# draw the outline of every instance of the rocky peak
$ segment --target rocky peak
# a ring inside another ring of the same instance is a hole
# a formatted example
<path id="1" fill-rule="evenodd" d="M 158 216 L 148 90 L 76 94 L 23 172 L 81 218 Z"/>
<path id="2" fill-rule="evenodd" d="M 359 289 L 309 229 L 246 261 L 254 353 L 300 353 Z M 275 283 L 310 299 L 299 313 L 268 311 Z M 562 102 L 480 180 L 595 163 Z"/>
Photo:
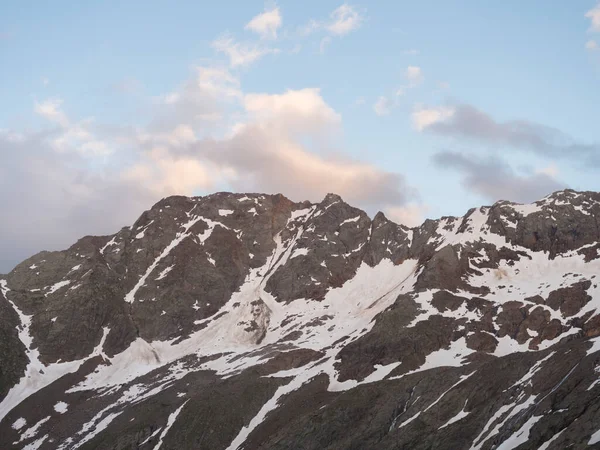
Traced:
<path id="1" fill-rule="evenodd" d="M 321 202 L 320 205 L 321 207 L 325 208 L 335 203 L 343 203 L 343 199 L 338 195 L 333 193 L 328 193 Z"/>

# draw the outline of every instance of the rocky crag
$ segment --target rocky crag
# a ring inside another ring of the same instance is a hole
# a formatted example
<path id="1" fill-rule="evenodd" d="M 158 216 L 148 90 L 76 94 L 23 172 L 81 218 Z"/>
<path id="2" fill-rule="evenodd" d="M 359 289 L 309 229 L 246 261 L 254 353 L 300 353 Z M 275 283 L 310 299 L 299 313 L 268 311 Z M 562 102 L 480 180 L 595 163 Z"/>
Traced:
<path id="1" fill-rule="evenodd" d="M 0 449 L 453 449 L 600 449 L 600 193 L 565 190 L 528 205 L 503 202 L 470 210 L 462 217 L 444 217 L 411 229 L 394 223 L 379 212 L 373 219 L 331 193 L 320 203 L 295 203 L 280 195 L 218 193 L 204 197 L 170 197 L 162 200 L 113 236 L 85 236 L 66 251 L 37 253 L 0 279 Z"/>

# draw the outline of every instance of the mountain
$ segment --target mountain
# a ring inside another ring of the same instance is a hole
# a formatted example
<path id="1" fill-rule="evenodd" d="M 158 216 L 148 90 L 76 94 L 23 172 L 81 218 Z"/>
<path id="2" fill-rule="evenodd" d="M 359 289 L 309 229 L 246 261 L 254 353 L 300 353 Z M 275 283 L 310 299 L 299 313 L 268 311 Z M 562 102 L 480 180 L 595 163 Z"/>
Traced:
<path id="1" fill-rule="evenodd" d="M 85 236 L 64 252 L 40 252 L 0 278 L 0 448 L 42 449 L 531 449 L 600 448 L 600 193 L 565 190 L 526 206 L 505 201 L 470 210 L 462 217 L 445 217 L 411 228 L 393 223 L 380 212 L 373 218 L 331 193 L 319 203 L 295 203 L 281 195 L 219 193 L 203 197 L 169 197 L 157 203 L 133 224 L 108 237 Z"/>

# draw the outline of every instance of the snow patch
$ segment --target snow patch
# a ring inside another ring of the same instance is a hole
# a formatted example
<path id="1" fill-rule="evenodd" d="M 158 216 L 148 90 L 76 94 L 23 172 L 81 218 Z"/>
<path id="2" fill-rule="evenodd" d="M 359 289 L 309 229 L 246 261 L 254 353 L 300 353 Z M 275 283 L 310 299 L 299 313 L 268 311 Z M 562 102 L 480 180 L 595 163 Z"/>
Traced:
<path id="1" fill-rule="evenodd" d="M 497 450 L 512 450 L 516 448 L 522 444 L 526 443 L 529 439 L 530 429 L 544 416 L 532 416 L 528 421 L 523 424 L 521 428 L 514 433 L 497 448 Z"/>
<path id="2" fill-rule="evenodd" d="M 566 430 L 564 429 L 559 432 L 555 434 L 552 438 L 542 444 L 538 449 L 539 450 L 547 450 L 552 443 L 553 442 L 559 438 L 561 434 Z M 600 434 L 599 437 L 600 439 Z"/>
<path id="3" fill-rule="evenodd" d="M 23 434 L 20 435 L 19 443 L 32 438 L 37 435 L 38 432 L 41 426 L 45 423 L 50 420 L 51 416 L 48 416 L 43 419 L 42 419 L 34 425 L 26 430 Z"/>
<path id="4" fill-rule="evenodd" d="M 60 401 L 54 405 L 54 410 L 59 413 L 63 414 L 67 412 L 68 408 L 68 404 L 64 402 Z"/>
<path id="5" fill-rule="evenodd" d="M 127 293 L 124 299 L 126 302 L 131 303 L 135 300 L 135 296 L 137 292 L 145 283 L 147 278 L 154 270 L 161 260 L 165 258 L 170 252 L 174 248 L 182 242 L 185 238 L 189 236 L 188 229 L 201 219 L 201 217 L 196 217 L 183 225 L 185 232 L 179 232 L 171 243 L 165 247 L 161 253 L 153 262 L 139 280 L 131 291 Z"/>
<path id="6" fill-rule="evenodd" d="M 347 219 L 341 222 L 339 226 L 341 227 L 342 226 L 345 224 L 350 223 L 354 223 L 359 221 L 360 219 L 360 215 L 353 218 Z"/>
<path id="7" fill-rule="evenodd" d="M 12 425 L 12 427 L 13 429 L 18 431 L 19 430 L 25 426 L 27 422 L 26 421 L 23 417 L 19 417 Z"/>
<path id="8" fill-rule="evenodd" d="M 513 204 L 511 205 L 512 209 L 524 217 L 528 216 L 528 215 L 542 211 L 542 206 L 537 205 L 536 203 L 531 203 L 533 204 Z"/>
<path id="9" fill-rule="evenodd" d="M 156 281 L 158 281 L 164 279 L 169 272 L 174 268 L 174 265 L 171 265 L 164 269 L 155 280 Z"/>
<path id="10" fill-rule="evenodd" d="M 76 371 L 83 361 L 76 361 L 61 363 L 57 363 L 46 366 L 39 360 L 39 349 L 32 348 L 33 338 L 30 332 L 31 320 L 31 316 L 26 315 L 17 307 L 15 303 L 8 299 L 8 294 L 9 290 L 6 280 L 0 280 L 0 290 L 4 296 L 9 302 L 19 317 L 20 325 L 18 328 L 18 334 L 19 338 L 26 348 L 26 355 L 29 361 L 24 375 L 16 385 L 12 387 L 0 404 L 0 421 L 17 405 L 30 395 L 53 382 L 65 374 Z"/>
<path id="11" fill-rule="evenodd" d="M 466 412 L 464 409 L 466 406 L 468 400 L 466 400 L 464 405 L 461 411 L 458 413 L 444 424 L 437 429 L 439 430 L 449 426 L 454 423 L 458 422 L 466 417 L 470 414 L 470 412 Z"/>
<path id="12" fill-rule="evenodd" d="M 50 436 L 46 435 L 41 438 L 27 445 L 22 449 L 24 450 L 38 450 L 41 446 L 46 440 L 46 439 Z"/>
<path id="13" fill-rule="evenodd" d="M 65 280 L 56 283 L 53 285 L 47 288 L 45 288 L 49 290 L 45 293 L 45 297 L 46 296 L 50 295 L 57 291 L 63 287 L 68 286 L 73 281 L 69 280 Z"/>
<path id="14" fill-rule="evenodd" d="M 304 256 L 308 254 L 308 249 L 306 248 L 296 248 L 292 253 L 289 259 L 292 259 L 299 256 Z"/>
<path id="15" fill-rule="evenodd" d="M 189 400 L 186 400 L 179 408 L 169 415 L 165 428 L 159 437 L 159 441 L 155 447 L 154 446 L 154 450 L 158 450 L 162 446 L 163 440 L 166 436 L 169 430 L 175 422 L 177 418 L 177 417 L 185 405 Z"/>

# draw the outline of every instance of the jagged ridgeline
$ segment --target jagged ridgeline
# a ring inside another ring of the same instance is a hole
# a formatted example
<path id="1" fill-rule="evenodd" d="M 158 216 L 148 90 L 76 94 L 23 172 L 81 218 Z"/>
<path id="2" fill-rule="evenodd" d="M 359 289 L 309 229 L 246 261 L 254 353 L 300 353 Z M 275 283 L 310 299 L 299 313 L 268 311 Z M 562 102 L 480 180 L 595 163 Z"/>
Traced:
<path id="1" fill-rule="evenodd" d="M 2 449 L 407 449 L 561 449 L 600 448 L 600 194 L 566 190 L 529 205 L 502 202 L 468 211 L 464 217 L 447 217 L 410 228 L 393 223 L 380 212 L 373 218 L 330 193 L 321 203 L 295 203 L 280 195 L 220 193 L 204 197 L 168 197 L 143 213 L 134 224 L 109 237 L 84 237 L 66 251 L 39 253 L 0 278 L 0 444 Z"/>

